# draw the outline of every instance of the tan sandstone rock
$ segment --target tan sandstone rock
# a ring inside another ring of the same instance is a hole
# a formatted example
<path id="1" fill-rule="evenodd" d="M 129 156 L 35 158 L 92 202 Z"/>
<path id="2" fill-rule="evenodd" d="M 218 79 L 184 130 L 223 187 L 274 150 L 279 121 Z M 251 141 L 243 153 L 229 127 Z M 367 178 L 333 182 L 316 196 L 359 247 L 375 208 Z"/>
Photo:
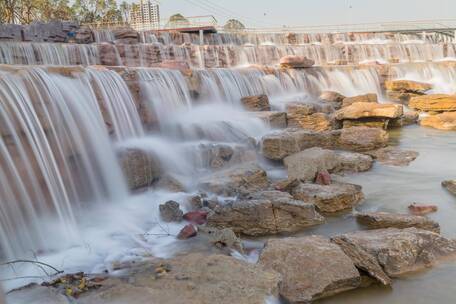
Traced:
<path id="1" fill-rule="evenodd" d="M 432 89 L 433 87 L 431 84 L 420 82 L 408 80 L 388 80 L 390 81 L 385 81 L 385 86 L 386 90 L 390 91 L 401 92 L 409 92 L 414 93 L 423 94 L 427 91 Z"/>
<path id="2" fill-rule="evenodd" d="M 446 112 L 448 113 L 443 113 L 435 115 L 432 115 L 424 117 L 420 120 L 420 125 L 437 129 L 449 131 L 456 131 L 456 112 Z"/>
<path id="3" fill-rule="evenodd" d="M 410 215 L 406 214 L 399 214 L 383 212 L 374 212 L 370 213 L 360 213 L 356 214 L 357 222 L 371 229 L 392 228 L 397 228 L 401 229 L 414 227 L 419 229 L 428 230 L 436 233 L 440 233 L 440 225 L 436 222 L 423 216 Z"/>
<path id="4" fill-rule="evenodd" d="M 409 106 L 414 109 L 421 111 L 432 112 L 430 111 L 437 112 L 456 111 L 456 95 L 434 94 L 426 95 L 414 97 L 409 101 Z"/>
<path id="5" fill-rule="evenodd" d="M 355 102 L 350 105 L 343 108 L 337 111 L 335 117 L 339 120 L 343 120 L 347 119 L 354 120 L 364 118 L 396 118 L 400 117 L 403 113 L 403 106 L 396 104 L 381 104 L 370 102 Z"/>
<path id="6" fill-rule="evenodd" d="M 371 93 L 369 94 L 361 95 L 357 96 L 349 97 L 344 98 L 342 103 L 342 107 L 350 106 L 351 104 L 359 102 L 374 103 L 378 103 L 378 99 L 376 94 Z"/>
<path id="7" fill-rule="evenodd" d="M 293 68 L 291 69 L 298 68 L 307 68 L 312 67 L 315 63 L 315 61 L 304 56 L 291 55 L 287 55 L 287 56 L 281 58 L 280 61 L 280 66 L 283 68 Z"/>
<path id="8" fill-rule="evenodd" d="M 256 96 L 248 96 L 241 98 L 241 102 L 245 109 L 249 111 L 270 111 L 271 109 L 267 95 L 258 95 Z"/>

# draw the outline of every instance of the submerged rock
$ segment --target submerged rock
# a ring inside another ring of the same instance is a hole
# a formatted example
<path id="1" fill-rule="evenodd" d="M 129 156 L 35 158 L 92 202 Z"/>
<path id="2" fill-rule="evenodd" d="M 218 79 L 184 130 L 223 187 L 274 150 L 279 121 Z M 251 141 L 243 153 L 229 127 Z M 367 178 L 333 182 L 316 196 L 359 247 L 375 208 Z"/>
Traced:
<path id="1" fill-rule="evenodd" d="M 320 147 L 330 149 L 339 149 L 353 151 L 367 151 L 377 149 L 386 146 L 388 141 L 388 135 L 386 131 L 377 128 L 359 127 L 354 127 L 345 129 L 319 132 L 315 132 L 306 130 L 294 129 L 287 129 L 278 131 L 274 131 L 266 135 L 262 139 L 261 148 L 263 156 L 272 160 L 281 160 L 288 156 L 312 147 Z"/>
<path id="2" fill-rule="evenodd" d="M 437 233 L 440 233 L 440 225 L 436 222 L 423 216 L 410 215 L 406 214 L 398 214 L 382 212 L 375 212 L 371 213 L 360 213 L 356 214 L 357 222 L 371 229 L 390 228 L 399 228 L 399 229 L 415 227 L 420 229 L 427 230 Z"/>
<path id="3" fill-rule="evenodd" d="M 231 168 L 216 172 L 200 181 L 200 187 L 204 190 L 219 194 L 223 194 L 229 196 L 242 192 L 247 192 L 256 191 L 264 189 L 268 186 L 268 181 L 266 172 L 255 163 L 244 163 Z"/>
<path id="4" fill-rule="evenodd" d="M 433 265 L 433 264 L 446 257 L 456 255 L 456 241 L 447 239 L 434 232 L 412 228 L 400 229 L 390 228 L 388 229 L 381 229 L 355 232 L 336 237 L 336 239 L 342 237 L 347 240 L 355 246 L 374 256 L 385 272 L 389 277 L 396 277 L 414 271 L 420 270 Z"/>
<path id="5" fill-rule="evenodd" d="M 447 180 L 442 182 L 442 186 L 444 187 L 450 192 L 455 195 L 456 195 L 456 180 Z"/>
<path id="6" fill-rule="evenodd" d="M 116 303 L 142 304 L 146 303 L 189 304 L 215 303 L 226 304 L 264 304 L 266 297 L 278 295 L 278 285 L 281 280 L 279 274 L 273 271 L 265 270 L 259 265 L 249 263 L 224 255 L 207 255 L 195 253 L 177 257 L 171 260 L 166 260 L 143 266 L 133 272 L 128 281 L 121 278 L 113 278 L 104 282 L 102 287 L 83 296 L 79 301 L 84 304 L 95 303 L 99 304 Z M 166 271 L 155 279 L 157 275 L 155 269 L 164 263 L 168 266 Z"/>
<path id="7" fill-rule="evenodd" d="M 439 112 L 456 111 L 456 95 L 434 94 L 426 95 L 414 97 L 409 101 L 409 106 L 414 109 L 421 111 L 431 112 Z"/>
<path id="8" fill-rule="evenodd" d="M 366 154 L 370 155 L 379 162 L 386 165 L 397 166 L 407 166 L 419 156 L 419 153 L 414 151 L 408 150 L 402 150 L 396 147 L 388 147 L 380 149 L 366 152 Z"/>
<path id="9" fill-rule="evenodd" d="M 420 125 L 422 126 L 431 127 L 437 129 L 448 131 L 456 131 L 456 112 L 446 112 L 448 113 L 443 113 L 435 115 L 432 115 L 424 117 L 420 120 Z"/>
<path id="10" fill-rule="evenodd" d="M 162 220 L 166 222 L 178 222 L 182 221 L 183 216 L 183 212 L 180 208 L 180 204 L 174 201 L 169 201 L 164 204 L 159 205 L 160 217 L 161 215 Z"/>
<path id="11" fill-rule="evenodd" d="M 350 258 L 336 245 L 331 243 L 327 238 L 319 236 L 310 236 L 308 237 L 277 239 L 269 240 L 260 257 L 259 263 L 266 268 L 279 272 L 282 276 L 283 280 L 280 286 L 280 295 L 289 303 L 306 303 L 359 287 L 361 280 L 360 275 Z"/>
<path id="12" fill-rule="evenodd" d="M 295 232 L 314 225 L 320 224 L 325 220 L 315 209 L 314 205 L 293 199 L 288 193 L 277 191 L 263 191 L 251 195 L 245 199 L 217 206 L 208 217 L 208 226 L 220 228 L 230 228 L 236 233 L 240 233 L 253 236 L 282 233 L 280 232 Z"/>
<path id="13" fill-rule="evenodd" d="M 361 186 L 347 183 L 333 183 L 329 185 L 323 185 L 302 183 L 292 190 L 292 194 L 295 199 L 308 203 L 313 204 L 322 212 L 331 213 L 342 211 L 350 209 L 361 202 L 364 197 Z"/>
<path id="14" fill-rule="evenodd" d="M 422 204 L 413 203 L 407 207 L 412 214 L 419 215 L 425 215 L 430 213 L 437 212 L 438 208 L 436 205 Z"/>
<path id="15" fill-rule="evenodd" d="M 241 98 L 241 103 L 247 111 L 270 111 L 271 109 L 268 96 L 266 95 L 258 95 L 256 96 L 248 96 Z"/>

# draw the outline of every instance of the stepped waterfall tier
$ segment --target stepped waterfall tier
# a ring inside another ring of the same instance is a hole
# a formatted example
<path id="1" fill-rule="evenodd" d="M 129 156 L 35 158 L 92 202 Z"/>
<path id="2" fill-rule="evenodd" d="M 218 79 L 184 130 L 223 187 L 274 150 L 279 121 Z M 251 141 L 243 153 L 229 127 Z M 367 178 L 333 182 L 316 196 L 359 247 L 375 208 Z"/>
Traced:
<path id="1" fill-rule="evenodd" d="M 175 31 L 142 31 L 77 27 L 71 41 L 44 35 L 27 38 L 26 32 L 4 41 L 0 27 L 0 276 L 7 303 L 305 303 L 401 303 L 412 300 L 418 303 L 454 303 L 451 280 L 456 274 L 456 203 L 456 166 L 453 161 L 456 136 L 456 41 L 441 33 L 327 33 L 315 34 L 296 32 L 259 33 L 247 31 L 192 34 Z"/>

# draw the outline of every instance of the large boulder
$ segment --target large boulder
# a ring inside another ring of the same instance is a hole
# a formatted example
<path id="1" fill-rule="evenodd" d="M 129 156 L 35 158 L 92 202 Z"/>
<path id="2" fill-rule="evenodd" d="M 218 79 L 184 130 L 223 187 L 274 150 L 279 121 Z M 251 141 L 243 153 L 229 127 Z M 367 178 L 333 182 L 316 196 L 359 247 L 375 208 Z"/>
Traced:
<path id="1" fill-rule="evenodd" d="M 440 225 L 436 222 L 423 216 L 410 215 L 406 214 L 399 214 L 383 212 L 372 212 L 368 213 L 360 213 L 356 214 L 357 222 L 371 229 L 392 228 L 399 228 L 399 229 L 415 227 L 420 229 L 427 230 L 437 233 L 440 233 Z"/>
<path id="2" fill-rule="evenodd" d="M 230 168 L 218 171 L 200 180 L 199 187 L 206 191 L 229 196 L 242 192 L 247 192 L 256 191 L 264 189 L 268 186 L 268 180 L 266 172 L 255 163 L 249 162 L 234 166 Z"/>
<path id="3" fill-rule="evenodd" d="M 118 278 L 110 278 L 100 283 L 100 288 L 91 290 L 84 294 L 78 299 L 78 303 L 86 304 L 93 303 L 103 304 L 112 303 L 127 303 L 132 304 L 157 303 L 178 304 L 182 303 L 191 304 L 215 303 L 228 304 L 236 303 L 243 304 L 264 304 L 266 298 L 278 295 L 278 286 L 281 280 L 280 275 L 272 270 L 265 270 L 259 265 L 245 262 L 226 255 L 208 255 L 196 253 L 177 257 L 171 260 L 160 260 L 139 266 L 131 271 L 130 279 Z"/>
<path id="4" fill-rule="evenodd" d="M 257 112 L 250 112 L 254 115 L 259 118 L 272 128 L 274 128 L 283 129 L 287 127 L 287 113 L 285 112 L 271 111 L 259 111 Z"/>
<path id="5" fill-rule="evenodd" d="M 414 271 L 421 270 L 432 265 L 442 259 L 452 256 L 456 256 L 456 241 L 447 239 L 434 232 L 412 228 L 400 229 L 392 228 L 382 229 L 355 232 L 341 235 L 334 238 L 335 239 L 343 238 L 362 250 L 368 253 L 374 257 L 387 275 L 391 277 L 396 277 Z"/>
<path id="6" fill-rule="evenodd" d="M 414 97 L 409 101 L 409 107 L 420 111 L 433 112 L 441 112 L 456 111 L 456 95 L 436 94 L 432 94 L 430 95 L 426 95 Z"/>
<path id="7" fill-rule="evenodd" d="M 301 183 L 292 190 L 292 194 L 295 199 L 308 203 L 313 204 L 317 207 L 319 211 L 326 213 L 331 213 L 343 211 L 351 209 L 362 201 L 364 197 L 361 186 L 347 183 L 333 183 L 329 185 L 323 185 L 307 183 Z"/>
<path id="8" fill-rule="evenodd" d="M 420 82 L 408 80 L 388 80 L 390 81 L 385 81 L 385 87 L 387 91 L 401 92 L 408 93 L 412 93 L 423 94 L 428 91 L 432 89 L 433 87 L 431 84 Z"/>
<path id="9" fill-rule="evenodd" d="M 289 68 L 293 69 L 298 68 L 307 68 L 312 67 L 315 63 L 315 61 L 304 56 L 291 55 L 287 55 L 287 56 L 281 58 L 280 60 L 280 64 L 281 68 Z"/>
<path id="10" fill-rule="evenodd" d="M 377 94 L 371 93 L 370 94 L 360 95 L 351 97 L 347 97 L 343 99 L 342 103 L 342 107 L 346 107 L 351 105 L 351 104 L 360 102 L 367 103 L 378 103 L 378 99 Z"/>
<path id="11" fill-rule="evenodd" d="M 234 232 L 254 236 L 273 234 L 284 232 L 296 232 L 308 227 L 323 223 L 324 219 L 315 209 L 314 205 L 293 199 L 288 193 L 277 191 L 264 191 L 255 193 L 244 199 L 216 206 L 207 218 L 209 226 L 220 228 L 231 228 Z"/>
<path id="12" fill-rule="evenodd" d="M 385 165 L 398 166 L 407 166 L 419 156 L 419 152 L 408 150 L 403 150 L 396 147 L 388 147 L 379 149 L 376 150 L 364 152 L 371 156 L 379 162 Z"/>
<path id="13" fill-rule="evenodd" d="M 274 270 L 282 275 L 282 281 L 279 292 L 287 303 L 306 303 L 359 287 L 361 282 L 360 274 L 349 257 L 336 245 L 330 242 L 327 238 L 319 236 L 310 236 L 306 237 L 278 239 L 273 239 L 268 241 L 265 248 L 261 254 L 259 263 L 267 269 Z"/>
<path id="14" fill-rule="evenodd" d="M 241 103 L 247 111 L 270 111 L 271 109 L 269 102 L 268 96 L 266 95 L 259 95 L 255 96 L 248 96 L 241 98 Z"/>
<path id="15" fill-rule="evenodd" d="M 131 190 L 152 186 L 162 175 L 162 169 L 158 160 L 153 153 L 148 152 L 140 149 L 129 148 L 127 149 L 123 149 L 118 152 L 118 157 L 122 170 L 127 181 L 128 185 Z"/>
<path id="16" fill-rule="evenodd" d="M 366 171 L 371 168 L 373 161 L 371 157 L 363 154 L 351 152 L 326 150 L 318 147 L 314 147 L 286 157 L 284 163 L 287 169 L 289 179 L 298 179 L 304 181 L 314 181 L 316 174 L 320 171 L 327 171 L 333 173 L 344 171 L 349 171 L 353 172 Z"/>
<path id="17" fill-rule="evenodd" d="M 431 127 L 437 129 L 449 131 L 456 131 L 456 112 L 446 112 L 448 113 L 443 113 L 435 115 L 432 115 L 424 117 L 420 120 L 420 125 L 422 126 Z"/>
<path id="18" fill-rule="evenodd" d="M 403 106 L 398 104 L 381 104 L 370 102 L 355 102 L 348 106 L 344 107 L 336 112 L 335 118 L 339 120 L 356 120 L 366 118 L 385 118 L 389 119 L 398 118 L 403 114 Z"/>
<path id="19" fill-rule="evenodd" d="M 262 138 L 261 149 L 264 156 L 269 159 L 276 160 L 280 160 L 290 155 L 312 147 L 321 147 L 331 149 L 339 149 L 353 151 L 367 151 L 377 149 L 386 146 L 388 140 L 388 136 L 387 132 L 379 128 L 357 127 L 321 132 L 316 132 L 307 130 L 293 129 L 287 129 L 278 131 L 274 131 L 266 135 Z"/>

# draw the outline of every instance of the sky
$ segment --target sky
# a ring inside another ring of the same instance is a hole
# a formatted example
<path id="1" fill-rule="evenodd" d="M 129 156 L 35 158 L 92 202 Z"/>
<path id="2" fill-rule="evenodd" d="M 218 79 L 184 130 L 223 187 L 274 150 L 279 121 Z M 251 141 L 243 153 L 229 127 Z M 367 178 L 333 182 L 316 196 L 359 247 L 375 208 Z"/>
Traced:
<path id="1" fill-rule="evenodd" d="M 295 26 L 306 26 L 340 24 L 352 24 L 394 21 L 426 20 L 435 19 L 456 19 L 456 0 L 159 0 L 162 21 L 174 13 L 180 13 L 185 16 L 214 15 L 218 21 L 219 25 L 223 25 L 228 19 L 233 18 L 239 19 L 248 27 L 270 27 Z"/>

